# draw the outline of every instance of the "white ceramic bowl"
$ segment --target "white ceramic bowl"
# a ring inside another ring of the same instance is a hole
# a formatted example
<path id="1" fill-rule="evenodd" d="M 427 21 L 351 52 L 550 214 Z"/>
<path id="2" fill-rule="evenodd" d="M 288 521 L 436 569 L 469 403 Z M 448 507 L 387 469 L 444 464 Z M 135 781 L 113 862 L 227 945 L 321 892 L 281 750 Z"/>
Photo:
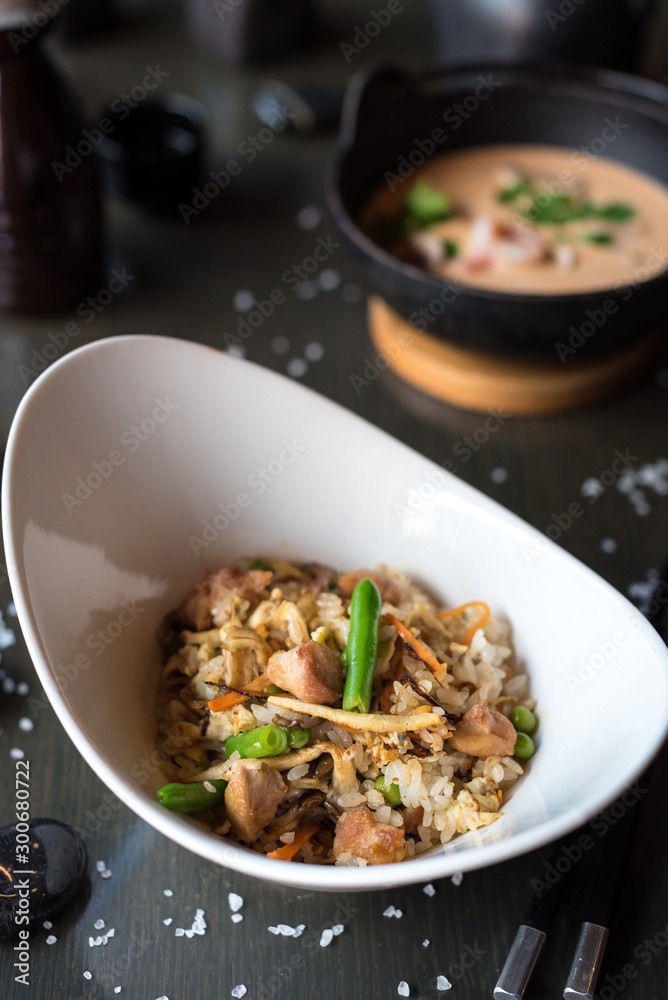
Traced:
<path id="1" fill-rule="evenodd" d="M 284 377 L 201 346 L 167 338 L 119 337 L 83 347 L 53 365 L 28 391 L 13 422 L 5 460 L 3 507 L 7 562 L 20 623 L 42 684 L 69 736 L 98 776 L 141 817 L 173 840 L 209 860 L 267 880 L 317 889 L 360 890 L 424 881 L 492 864 L 538 847 L 585 822 L 631 784 L 661 745 L 668 721 L 666 646 L 630 603 L 595 574 L 502 507 L 354 415 Z M 154 743 L 154 694 L 159 667 L 155 632 L 164 614 L 181 602 L 208 570 L 245 554 L 265 554 L 350 568 L 386 563 L 401 568 L 452 605 L 479 597 L 512 622 L 518 652 L 528 665 L 540 720 L 537 754 L 504 808 L 504 817 L 481 833 L 470 833 L 417 860 L 394 865 L 351 869 L 277 862 L 213 836 L 194 823 L 157 805 L 154 792 L 163 782 Z"/>

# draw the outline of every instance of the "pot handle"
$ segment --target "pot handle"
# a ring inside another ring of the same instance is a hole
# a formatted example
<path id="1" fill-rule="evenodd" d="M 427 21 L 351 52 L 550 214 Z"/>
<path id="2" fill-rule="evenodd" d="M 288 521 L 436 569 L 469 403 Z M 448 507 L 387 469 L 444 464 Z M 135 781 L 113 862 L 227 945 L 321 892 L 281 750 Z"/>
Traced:
<path id="1" fill-rule="evenodd" d="M 344 98 L 339 136 L 339 146 L 346 150 L 354 145 L 360 132 L 368 121 L 373 118 L 374 112 L 379 106 L 386 103 L 389 89 L 393 95 L 409 92 L 413 87 L 412 79 L 401 69 L 394 67 L 381 67 L 359 71 L 350 78 Z"/>

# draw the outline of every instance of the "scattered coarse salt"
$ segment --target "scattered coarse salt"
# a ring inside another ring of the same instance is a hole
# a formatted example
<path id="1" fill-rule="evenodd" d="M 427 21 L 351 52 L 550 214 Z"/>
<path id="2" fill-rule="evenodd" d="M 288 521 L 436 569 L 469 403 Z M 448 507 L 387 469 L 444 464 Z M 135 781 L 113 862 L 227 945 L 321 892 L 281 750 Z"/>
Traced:
<path id="1" fill-rule="evenodd" d="M 316 297 L 318 293 L 318 288 L 315 282 L 309 279 L 306 279 L 297 286 L 295 293 L 297 297 L 303 301 L 309 301 Z"/>
<path id="2" fill-rule="evenodd" d="M 174 919 L 170 917 L 168 918 L 163 919 L 163 924 L 166 926 L 170 926 Z"/>
<path id="3" fill-rule="evenodd" d="M 176 937 L 180 937 L 185 935 L 185 931 L 182 927 L 179 927 L 175 928 L 175 935 Z"/>
<path id="4" fill-rule="evenodd" d="M 25 755 L 23 750 L 19 748 L 11 748 L 9 752 L 9 757 L 15 760 L 20 760 L 24 759 Z"/>
<path id="5" fill-rule="evenodd" d="M 169 998 L 165 995 L 162 996 L 157 998 L 155 999 L 157 1000 L 169 1000 Z"/>
<path id="6" fill-rule="evenodd" d="M 95 921 L 94 926 L 95 929 L 100 930 L 104 928 L 105 926 L 105 921 L 101 919 L 99 919 Z"/>
<path id="7" fill-rule="evenodd" d="M 166 897 L 172 897 L 174 892 L 170 889 L 165 889 L 164 888 L 163 893 Z"/>
<path id="8" fill-rule="evenodd" d="M 106 865 L 105 861 L 99 859 L 96 863 L 96 870 L 101 873 L 102 872 L 106 869 Z"/>
<path id="9" fill-rule="evenodd" d="M 497 484 L 502 484 L 507 481 L 508 477 L 508 472 L 505 468 L 501 467 L 496 467 L 491 470 L 490 475 L 492 481 Z"/>
<path id="10" fill-rule="evenodd" d="M 339 287 L 341 280 L 341 275 L 336 269 L 328 268 L 322 271 L 317 280 L 317 282 L 320 288 L 325 291 L 332 291 Z"/>
<path id="11" fill-rule="evenodd" d="M 6 611 L 7 615 L 15 618 L 17 614 L 15 605 L 13 601 L 8 604 Z"/>
<path id="12" fill-rule="evenodd" d="M 237 923 L 242 921 L 243 917 L 241 913 L 232 913 L 231 918 L 232 922 Z"/>
<path id="13" fill-rule="evenodd" d="M 243 289 L 236 292 L 233 298 L 233 304 L 235 309 L 239 312 L 248 312 L 253 306 L 255 304 L 256 298 L 253 292 L 247 289 Z"/>
<path id="14" fill-rule="evenodd" d="M 607 554 L 613 554 L 617 550 L 618 546 L 616 540 L 610 537 L 606 537 L 601 540 L 600 547 L 603 552 Z"/>
<path id="15" fill-rule="evenodd" d="M 44 929 L 48 930 L 52 929 L 53 925 L 49 920 L 45 920 L 42 925 Z"/>
<path id="16" fill-rule="evenodd" d="M 325 928 L 322 932 L 319 944 L 320 944 L 320 947 L 326 947 L 330 944 L 334 937 L 332 928 Z"/>
<path id="17" fill-rule="evenodd" d="M 460 886 L 463 880 L 464 876 L 462 872 L 457 872 L 452 875 L 451 880 L 452 884 L 456 886 Z"/>
<path id="18" fill-rule="evenodd" d="M 428 939 L 424 939 L 422 943 L 422 947 L 425 948 L 429 947 L 430 943 L 430 940 Z"/>
<path id="19" fill-rule="evenodd" d="M 282 355 L 286 354 L 290 349 L 291 343 L 287 337 L 280 335 L 273 338 L 270 345 L 272 350 L 275 354 Z"/>
<path id="20" fill-rule="evenodd" d="M 288 363 L 286 367 L 286 371 L 289 376 L 296 378 L 302 377 L 308 372 L 308 364 L 303 358 L 293 358 Z"/>
<path id="21" fill-rule="evenodd" d="M 103 879 L 107 879 L 111 877 L 112 877 L 112 871 L 108 869 L 106 869 L 100 873 L 101 878 Z"/>
<path id="22" fill-rule="evenodd" d="M 194 931 L 190 928 L 188 928 L 184 930 L 185 936 L 190 939 L 194 936 Z"/>
<path id="23" fill-rule="evenodd" d="M 52 945 L 57 942 L 57 938 L 53 935 L 49 935 L 46 939 L 46 944 L 48 945 Z"/>
<path id="24" fill-rule="evenodd" d="M 92 979 L 92 973 L 91 975 L 90 971 L 84 971 L 83 974 L 84 978 L 88 980 Z"/>
<path id="25" fill-rule="evenodd" d="M 107 945 L 109 940 L 115 936 L 115 929 L 111 928 L 106 934 L 95 937 L 97 938 L 89 937 L 89 946 L 94 947 L 103 945 Z"/>
<path id="26" fill-rule="evenodd" d="M 205 915 L 205 911 L 197 908 L 195 918 L 192 925 L 192 932 L 199 935 L 204 935 L 207 927 L 204 917 Z"/>
<path id="27" fill-rule="evenodd" d="M 16 690 L 19 695 L 24 696 L 29 693 L 29 686 L 26 681 L 22 681 L 17 684 Z"/>
<path id="28" fill-rule="evenodd" d="M 280 924 L 268 927 L 269 932 L 275 935 L 298 938 L 302 934 L 305 928 L 305 925 L 301 924 L 294 928 L 289 925 L 283 924 Z"/>
<path id="29" fill-rule="evenodd" d="M 4 693 L 13 693 L 16 687 L 16 683 L 13 678 L 9 677 L 4 677 L 2 683 L 2 689 Z"/>
<path id="30" fill-rule="evenodd" d="M 244 901 L 243 897 L 231 891 L 228 895 L 228 902 L 230 909 L 233 913 L 237 912 L 243 907 Z"/>
<path id="31" fill-rule="evenodd" d="M 397 990 L 398 995 L 405 997 L 410 997 L 410 989 L 408 983 L 402 980 L 398 985 Z"/>
<path id="32" fill-rule="evenodd" d="M 403 916 L 403 910 L 396 908 L 392 905 L 391 905 L 383 911 L 383 916 L 389 918 L 394 917 L 398 919 Z"/>
<path id="33" fill-rule="evenodd" d="M 34 724 L 31 719 L 26 717 L 22 717 L 18 723 L 19 729 L 25 732 L 31 732 L 34 728 Z"/>
<path id="34" fill-rule="evenodd" d="M 240 984 L 231 989 L 231 996 L 238 998 L 244 997 L 247 992 L 246 985 Z"/>
<path id="35" fill-rule="evenodd" d="M 122 989 L 122 987 L 118 986 L 114 988 L 114 992 L 116 993 L 120 993 Z"/>
<path id="36" fill-rule="evenodd" d="M 345 929 L 343 924 L 337 924 L 332 927 L 332 932 L 335 937 L 340 935 Z"/>
<path id="37" fill-rule="evenodd" d="M 430 897 L 434 896 L 436 891 L 433 884 L 429 883 L 423 887 L 423 893 Z"/>
<path id="38" fill-rule="evenodd" d="M 441 992 L 449 990 L 452 988 L 452 984 L 449 981 L 445 976 L 439 975 L 436 982 L 436 989 Z"/>
<path id="39" fill-rule="evenodd" d="M 325 349 L 322 343 L 314 341 L 307 344 L 304 349 L 304 355 L 307 360 L 311 362 L 318 362 L 325 356 Z"/>
<path id="40" fill-rule="evenodd" d="M 322 211 L 316 206 L 311 205 L 303 207 L 298 213 L 296 219 L 298 227 L 304 230 L 310 230 L 316 228 L 322 220 Z"/>

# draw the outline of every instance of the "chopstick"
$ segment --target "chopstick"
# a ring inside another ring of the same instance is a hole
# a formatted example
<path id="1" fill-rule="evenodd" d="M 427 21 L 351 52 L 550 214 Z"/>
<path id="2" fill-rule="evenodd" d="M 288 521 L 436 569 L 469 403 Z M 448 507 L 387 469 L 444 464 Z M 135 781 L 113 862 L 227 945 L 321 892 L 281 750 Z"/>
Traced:
<path id="1" fill-rule="evenodd" d="M 622 870 L 631 856 L 644 804 L 642 800 L 635 803 L 606 834 L 595 850 L 596 863 L 577 944 L 563 993 L 564 1000 L 594 1000 L 595 987 L 602 964 L 616 903 L 623 885 Z M 517 933 L 493 993 L 495 1000 L 522 1000 L 525 991 L 546 940 L 549 924 L 569 873 L 565 873 L 558 885 L 558 891 L 541 906 L 538 900 L 534 901 Z M 668 575 L 668 558 L 652 593 L 657 607 L 646 617 L 668 644 L 668 630 L 665 626 L 666 604 L 659 601 L 656 596 Z M 554 846 L 550 859 L 552 864 L 563 851 L 563 843 Z M 643 775 L 646 788 L 651 778 L 652 766 Z"/>

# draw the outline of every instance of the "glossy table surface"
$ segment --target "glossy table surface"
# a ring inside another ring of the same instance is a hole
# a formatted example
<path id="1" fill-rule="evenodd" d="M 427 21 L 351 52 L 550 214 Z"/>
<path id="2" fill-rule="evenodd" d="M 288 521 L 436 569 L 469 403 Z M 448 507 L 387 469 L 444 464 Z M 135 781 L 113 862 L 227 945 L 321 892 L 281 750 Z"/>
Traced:
<path id="1" fill-rule="evenodd" d="M 177 212 L 161 219 L 119 200 L 108 198 L 108 281 L 113 268 L 129 277 L 111 303 L 78 322 L 82 331 L 57 350 L 58 355 L 96 338 L 132 332 L 191 338 L 218 348 L 243 349 L 250 359 L 304 381 L 460 475 L 542 530 L 561 524 L 559 542 L 638 603 L 646 597 L 668 551 L 668 475 L 658 461 L 667 455 L 668 356 L 644 382 L 595 409 L 546 420 L 505 418 L 494 422 L 432 402 L 377 368 L 366 330 L 364 292 L 324 207 L 323 176 L 335 142 L 331 133 L 303 139 L 278 132 L 251 160 L 238 147 L 262 128 L 249 111 L 249 97 L 264 75 L 341 85 L 352 68 L 338 47 L 356 25 L 352 11 L 332 13 L 331 29 L 315 51 L 266 70 L 241 71 L 223 67 L 184 36 L 175 6 L 142 8 L 131 28 L 95 43 L 60 51 L 94 123 L 105 107 L 158 63 L 169 75 L 165 86 L 199 97 L 209 109 L 209 167 L 218 169 L 232 157 L 244 160 L 240 175 L 187 225 Z M 322 894 L 269 886 L 213 866 L 185 852 L 143 823 L 105 788 L 75 750 L 40 690 L 11 608 L 7 579 L 0 586 L 0 607 L 17 641 L 4 635 L 0 713 L 0 824 L 13 820 L 14 748 L 30 760 L 32 816 L 55 816 L 83 830 L 89 854 L 89 885 L 47 930 L 35 927 L 30 938 L 30 988 L 14 981 L 12 944 L 0 945 L 2 999 L 67 1000 L 121 996 L 137 1000 L 219 1000 L 243 983 L 249 1000 L 271 997 L 367 1000 L 395 997 L 400 982 L 407 982 L 411 997 L 437 998 L 437 976 L 446 976 L 460 1000 L 489 997 L 532 892 L 531 879 L 545 876 L 549 847 L 497 867 L 436 883 L 430 896 L 419 886 L 371 894 Z M 624 885 L 599 987 L 600 1000 L 664 997 L 668 967 L 665 761 L 660 759 L 647 794 L 638 842 L 624 864 Z M 38 369 L 52 362 L 54 335 L 77 316 L 73 314 L 36 320 L 4 316 L 0 321 L 0 434 L 4 443 L 15 408 Z M 575 865 L 527 998 L 560 998 L 579 928 L 584 877 L 595 859 L 592 852 Z M 364 60 L 409 51 L 408 63 L 419 64 L 416 45 L 426 30 L 419 12 L 391 26 Z M 242 337 L 245 290 L 264 301 L 278 288 L 282 299 L 249 337 Z M 611 466 L 621 451 L 637 474 L 635 494 L 624 493 Z M 305 287 L 298 272 L 317 246 L 327 248 Z M 267 927 L 281 923 L 306 926 L 299 939 L 272 935 Z M 206 933 L 176 936 L 176 928 L 190 929 L 198 909 L 205 911 Z M 232 923 L 228 892 L 243 896 L 243 921 Z M 321 948 L 321 931 L 340 923 L 345 930 Z M 564 513 L 576 502 L 583 511 L 567 528 Z M 563 738 L 582 740 L 584 767 L 588 734 L 567 732 Z M 89 944 L 114 928 L 106 944 Z M 391 905 L 403 915 L 383 916 Z M 101 877 L 98 860 L 112 876 Z"/>

